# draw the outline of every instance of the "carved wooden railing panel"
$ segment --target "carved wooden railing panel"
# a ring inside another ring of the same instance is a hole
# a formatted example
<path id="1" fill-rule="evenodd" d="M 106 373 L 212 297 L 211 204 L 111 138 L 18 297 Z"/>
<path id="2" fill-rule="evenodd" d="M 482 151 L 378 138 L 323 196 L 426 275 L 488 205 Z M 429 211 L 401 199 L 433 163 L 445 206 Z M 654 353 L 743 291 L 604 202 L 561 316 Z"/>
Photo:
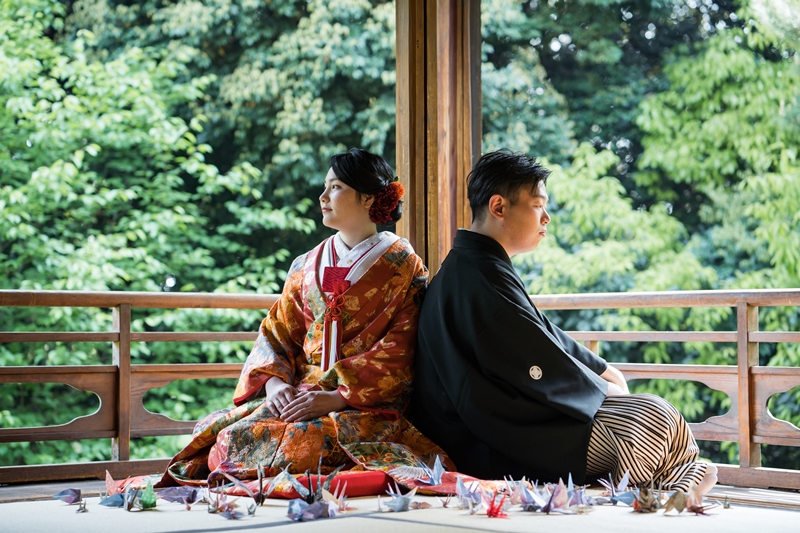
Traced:
<path id="1" fill-rule="evenodd" d="M 771 396 L 785 392 L 800 385 L 800 368 L 760 367 L 753 367 L 751 371 L 754 385 L 754 415 L 755 423 L 753 441 L 760 444 L 796 445 L 800 439 L 800 429 L 788 422 L 777 419 L 769 412 L 767 405 Z"/>
<path id="2" fill-rule="evenodd" d="M 738 411 L 736 403 L 738 393 L 737 368 L 732 366 L 700 365 L 678 365 L 632 364 L 613 364 L 624 373 L 626 380 L 641 379 L 668 379 L 694 381 L 701 383 L 712 389 L 721 391 L 728 395 L 732 401 L 730 410 L 723 415 L 709 418 L 703 422 L 690 424 L 693 433 L 697 439 L 723 441 L 736 441 L 738 436 Z"/>
<path id="3" fill-rule="evenodd" d="M 0 383 L 61 383 L 69 385 L 79 390 L 96 393 L 100 400 L 100 407 L 95 413 L 76 418 L 66 424 L 28 428 L 0 428 L 0 442 L 40 441 L 100 438 L 112 438 L 116 436 L 115 409 L 117 386 L 117 371 L 111 366 L 50 366 L 48 367 L 6 367 L 0 369 Z"/>
<path id="4" fill-rule="evenodd" d="M 164 415 L 150 412 L 144 407 L 143 398 L 149 390 L 159 388 L 178 380 L 187 379 L 220 378 L 238 378 L 241 372 L 242 364 L 235 364 L 217 363 L 213 364 L 194 364 L 132 365 L 132 390 L 131 437 L 174 435 L 191 433 L 196 421 L 178 421 Z M 250 340 L 254 340 L 255 335 L 250 335 Z"/>
<path id="5" fill-rule="evenodd" d="M 0 383 L 62 383 L 99 395 L 101 404 L 97 412 L 62 425 L 37 428 L 0 428 L 0 442 L 112 438 L 112 461 L 72 464 L 0 467 L 0 483 L 65 479 L 80 477 L 102 477 L 106 469 L 116 477 L 153 472 L 164 468 L 168 459 L 130 461 L 130 442 L 132 438 L 190 433 L 195 422 L 179 421 L 145 410 L 143 400 L 147 392 L 177 380 L 209 378 L 237 378 L 240 364 L 131 365 L 130 345 L 134 342 L 254 341 L 255 332 L 131 332 L 131 310 L 138 308 L 203 308 L 268 309 L 276 301 L 276 295 L 229 295 L 221 294 L 51 291 L 0 291 L 0 307 L 101 307 L 113 309 L 114 327 L 112 332 L 0 332 L 0 343 L 23 342 L 109 342 L 113 344 L 113 365 L 54 367 L 0 367 Z M 699 439 L 739 442 L 740 465 L 720 465 L 720 482 L 755 487 L 778 487 L 800 489 L 800 471 L 760 468 L 760 444 L 800 446 L 800 428 L 776 418 L 766 408 L 770 397 L 800 386 L 800 368 L 758 366 L 758 343 L 800 342 L 800 332 L 758 332 L 758 307 L 779 306 L 800 306 L 800 289 L 773 290 L 703 291 L 536 296 L 531 298 L 540 309 L 587 309 L 731 307 L 737 312 L 737 331 L 640 331 L 568 332 L 597 352 L 602 342 L 720 342 L 737 344 L 738 358 L 736 366 L 615 364 L 628 379 L 672 379 L 698 382 L 729 395 L 732 405 L 727 413 L 690 425 Z"/>

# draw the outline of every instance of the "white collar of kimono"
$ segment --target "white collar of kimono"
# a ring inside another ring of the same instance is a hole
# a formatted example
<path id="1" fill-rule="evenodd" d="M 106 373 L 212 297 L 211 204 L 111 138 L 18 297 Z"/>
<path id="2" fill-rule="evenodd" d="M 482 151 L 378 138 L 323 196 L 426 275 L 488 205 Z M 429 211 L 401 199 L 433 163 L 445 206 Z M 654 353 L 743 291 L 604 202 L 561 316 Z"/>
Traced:
<path id="1" fill-rule="evenodd" d="M 332 266 L 352 268 L 345 279 L 353 284 L 361 278 L 369 269 L 399 238 L 396 234 L 384 231 L 375 234 L 354 246 L 352 249 L 348 248 L 338 233 L 325 242 L 320 262 L 319 279 L 323 279 L 325 267 Z M 334 248 L 338 259 L 334 266 Z"/>

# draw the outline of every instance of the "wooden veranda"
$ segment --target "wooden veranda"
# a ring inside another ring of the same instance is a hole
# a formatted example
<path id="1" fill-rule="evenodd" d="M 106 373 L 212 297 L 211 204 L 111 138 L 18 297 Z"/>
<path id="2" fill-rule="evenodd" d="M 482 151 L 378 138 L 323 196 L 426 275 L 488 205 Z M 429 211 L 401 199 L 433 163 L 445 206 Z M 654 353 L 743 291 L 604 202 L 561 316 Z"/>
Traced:
<path id="1" fill-rule="evenodd" d="M 254 341 L 257 333 L 225 332 L 151 332 L 131 330 L 131 312 L 139 308 L 201 308 L 268 309 L 276 299 L 275 295 L 228 295 L 222 294 L 52 291 L 0 291 L 0 307 L 85 307 L 112 308 L 114 329 L 104 332 L 0 332 L 0 342 L 110 342 L 113 346 L 113 360 L 104 365 L 0 367 L 0 383 L 65 383 L 77 389 L 96 393 L 102 402 L 97 412 L 62 425 L 34 428 L 0 428 L 0 442 L 64 440 L 111 438 L 113 461 L 72 464 L 0 467 L 0 483 L 55 481 L 63 479 L 103 477 L 105 470 L 118 477 L 163 470 L 168 459 L 131 460 L 131 438 L 191 433 L 194 423 L 174 420 L 146 410 L 142 400 L 148 391 L 182 379 L 239 377 L 241 364 L 131 364 L 131 343 L 156 342 Z M 697 439 L 738 442 L 740 453 L 739 465 L 720 465 L 720 483 L 752 487 L 800 489 L 800 470 L 761 468 L 760 445 L 800 446 L 800 429 L 771 415 L 766 405 L 770 397 L 800 385 L 800 368 L 758 366 L 758 343 L 800 342 L 800 332 L 764 332 L 758 330 L 759 307 L 800 305 L 800 289 L 781 290 L 707 291 L 536 296 L 531 299 L 542 310 L 725 307 L 735 308 L 738 328 L 734 331 L 570 331 L 570 335 L 598 351 L 601 342 L 618 341 L 641 342 L 695 342 L 736 343 L 738 356 L 737 365 L 616 364 L 628 379 L 656 378 L 696 381 L 727 394 L 732 403 L 729 412 L 691 425 Z"/>

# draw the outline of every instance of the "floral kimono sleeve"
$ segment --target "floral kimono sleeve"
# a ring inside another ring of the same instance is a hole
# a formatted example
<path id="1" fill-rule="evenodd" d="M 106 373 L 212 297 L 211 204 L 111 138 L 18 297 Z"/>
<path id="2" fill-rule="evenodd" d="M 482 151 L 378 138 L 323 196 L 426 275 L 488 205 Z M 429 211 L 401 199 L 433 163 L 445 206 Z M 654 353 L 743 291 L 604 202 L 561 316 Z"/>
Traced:
<path id="1" fill-rule="evenodd" d="M 360 410 L 380 413 L 396 420 L 404 412 L 410 397 L 413 374 L 413 355 L 415 348 L 420 303 L 427 281 L 427 270 L 419 257 L 412 253 L 407 256 L 395 275 L 389 275 L 385 285 L 378 288 L 378 293 L 382 293 L 381 308 L 358 336 L 342 348 L 343 356 L 355 352 L 360 352 L 340 360 L 321 378 L 320 385 L 327 390 L 337 390 L 351 407 Z"/>
<path id="2" fill-rule="evenodd" d="M 234 403 L 238 406 L 262 393 L 265 383 L 274 375 L 292 385 L 296 370 L 296 357 L 302 353 L 303 342 L 306 331 L 303 298 L 303 275 L 307 254 L 296 258 L 292 264 L 281 295 L 261 324 L 258 337 L 252 350 L 245 363 L 234 394 Z"/>

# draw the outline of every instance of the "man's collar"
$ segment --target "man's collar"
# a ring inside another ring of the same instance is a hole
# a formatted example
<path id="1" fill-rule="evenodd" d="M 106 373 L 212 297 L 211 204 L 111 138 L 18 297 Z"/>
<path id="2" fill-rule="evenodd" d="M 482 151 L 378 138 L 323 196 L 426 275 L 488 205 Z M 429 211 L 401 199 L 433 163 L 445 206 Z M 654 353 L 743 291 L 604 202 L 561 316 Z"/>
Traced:
<path id="1" fill-rule="evenodd" d="M 494 239 L 490 237 L 480 233 L 466 229 L 458 229 L 453 244 L 453 248 L 457 248 L 478 249 L 488 254 L 493 255 L 510 265 L 512 265 L 510 258 L 501 244 Z"/>

